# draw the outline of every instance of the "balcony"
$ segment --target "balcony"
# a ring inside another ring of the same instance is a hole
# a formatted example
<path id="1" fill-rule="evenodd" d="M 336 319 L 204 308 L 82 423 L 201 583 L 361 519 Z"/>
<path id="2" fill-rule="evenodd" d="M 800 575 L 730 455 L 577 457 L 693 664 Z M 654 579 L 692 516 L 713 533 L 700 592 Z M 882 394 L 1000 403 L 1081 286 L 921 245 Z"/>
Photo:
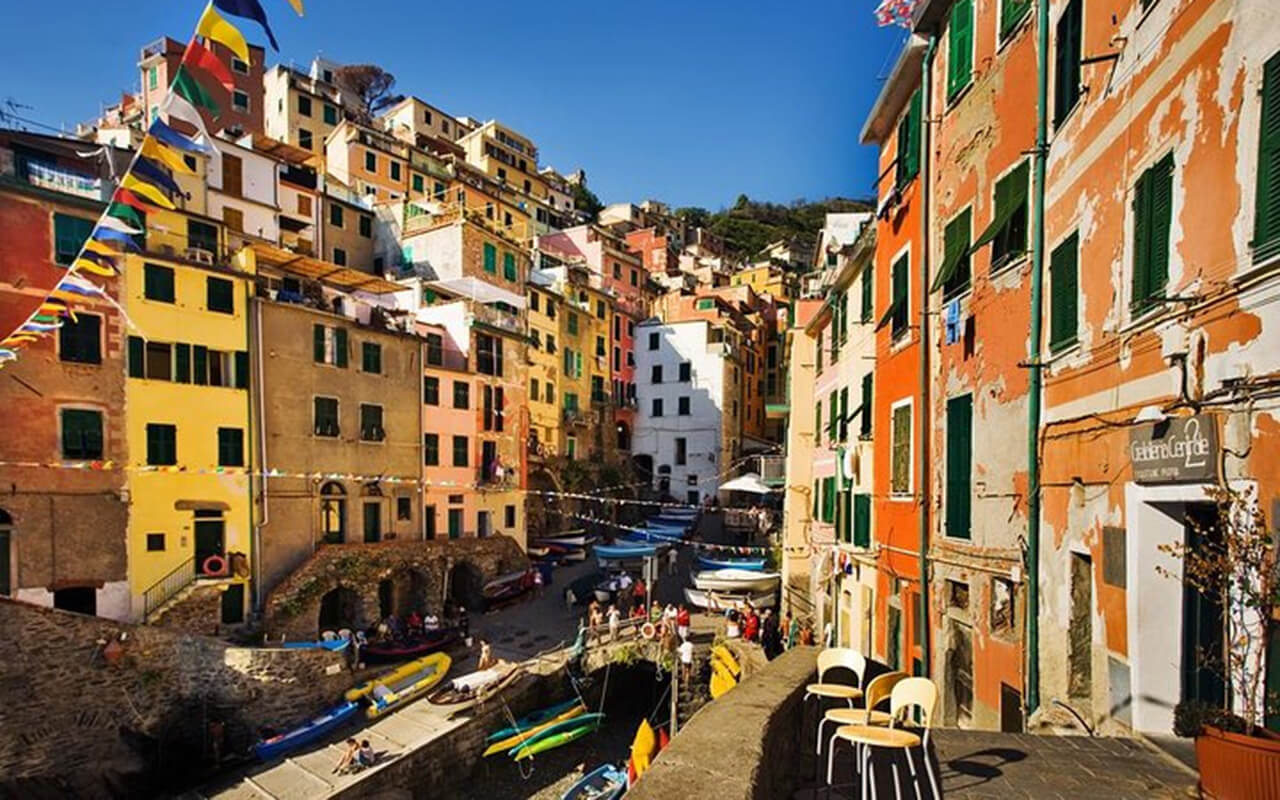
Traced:
<path id="1" fill-rule="evenodd" d="M 525 322 L 517 315 L 492 306 L 474 303 L 471 309 L 474 322 L 479 323 L 515 334 L 523 336 L 527 334 L 527 327 Z"/>
<path id="2" fill-rule="evenodd" d="M 586 426 L 590 424 L 588 413 L 575 408 L 567 408 L 563 410 L 563 419 L 566 424 L 575 425 Z"/>
<path id="3" fill-rule="evenodd" d="M 503 468 L 500 474 L 495 468 L 482 466 L 477 468 L 477 486 L 484 491 L 502 491 L 515 489 L 518 485 L 517 477 L 513 469 Z"/>

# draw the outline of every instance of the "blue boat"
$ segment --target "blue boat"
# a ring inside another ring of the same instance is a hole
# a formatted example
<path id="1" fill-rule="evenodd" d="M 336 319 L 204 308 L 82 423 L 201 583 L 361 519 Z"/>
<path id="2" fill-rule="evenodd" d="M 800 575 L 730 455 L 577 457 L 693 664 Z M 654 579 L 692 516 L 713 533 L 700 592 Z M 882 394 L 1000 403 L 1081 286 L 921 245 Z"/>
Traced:
<path id="1" fill-rule="evenodd" d="M 585 775 L 561 796 L 561 800 L 616 800 L 624 794 L 627 788 L 627 775 L 625 770 L 606 763 Z"/>
<path id="2" fill-rule="evenodd" d="M 597 544 L 594 549 L 598 558 L 608 560 L 638 559 L 655 555 L 656 549 L 653 545 L 641 544 L 621 544 L 609 545 Z"/>
<path id="3" fill-rule="evenodd" d="M 348 722 L 350 718 L 358 712 L 360 707 L 357 702 L 346 701 L 286 733 L 259 742 L 254 748 L 255 755 L 262 761 L 269 761 L 294 750 L 322 739 Z"/>
<path id="4" fill-rule="evenodd" d="M 322 649 L 337 652 L 344 650 L 350 645 L 351 641 L 348 637 L 334 640 L 308 641 L 288 642 L 283 643 L 282 647 L 286 649 Z"/>
<path id="5" fill-rule="evenodd" d="M 516 721 L 514 725 L 494 732 L 487 737 L 486 742 L 492 742 L 507 738 L 548 721 L 582 703 L 579 699 L 575 698 L 558 704 L 535 711 Z"/>
<path id="6" fill-rule="evenodd" d="M 698 566 L 702 569 L 710 570 L 727 569 L 739 569 L 755 571 L 764 571 L 766 563 L 765 559 L 731 558 L 717 558 L 699 555 L 697 559 Z"/>

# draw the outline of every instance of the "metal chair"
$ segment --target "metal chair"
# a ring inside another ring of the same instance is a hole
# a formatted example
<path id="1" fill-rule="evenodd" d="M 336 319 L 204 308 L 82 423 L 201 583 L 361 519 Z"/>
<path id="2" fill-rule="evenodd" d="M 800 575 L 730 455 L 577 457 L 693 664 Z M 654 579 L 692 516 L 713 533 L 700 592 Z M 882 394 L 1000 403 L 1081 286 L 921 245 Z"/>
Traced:
<path id="1" fill-rule="evenodd" d="M 844 700 L 850 709 L 854 708 L 854 701 L 860 699 L 863 693 L 860 687 L 866 668 L 866 658 L 857 650 L 850 648 L 827 648 L 819 653 L 817 659 L 818 682 L 806 685 L 805 701 L 812 697 L 818 699 L 818 722 L 816 738 L 816 747 L 820 757 L 823 714 L 822 699 Z M 846 669 L 853 673 L 857 685 L 827 682 L 827 674 L 833 669 Z M 820 771 L 820 761 L 817 768 Z"/>
<path id="2" fill-rule="evenodd" d="M 877 706 L 886 701 L 890 701 L 892 690 L 901 681 L 909 677 L 907 673 L 896 671 L 881 674 L 872 680 L 866 687 L 863 708 L 836 708 L 828 710 L 820 721 L 818 730 L 819 736 L 818 755 L 821 755 L 821 738 L 827 722 L 832 722 L 838 726 L 849 725 L 862 725 L 885 726 L 889 724 L 891 716 L 890 712 L 877 710 Z"/>
<path id="3" fill-rule="evenodd" d="M 922 798 L 911 752 L 912 747 L 923 746 L 923 759 L 934 797 L 942 797 L 928 757 L 928 736 L 939 694 L 936 684 L 927 678 L 911 677 L 898 681 L 890 693 L 890 715 L 888 727 L 869 725 L 845 725 L 838 728 L 831 740 L 828 758 L 827 785 L 831 784 L 833 776 L 835 745 L 837 739 L 850 743 L 860 755 L 858 769 L 861 779 L 861 796 L 865 797 L 868 784 L 871 790 L 870 795 L 874 800 L 876 793 L 872 752 L 874 748 L 901 750 L 905 752 L 917 798 Z M 898 723 L 905 723 L 913 710 L 919 710 L 923 736 L 897 727 Z M 892 767 L 896 799 L 901 797 L 901 790 L 896 762 Z"/>

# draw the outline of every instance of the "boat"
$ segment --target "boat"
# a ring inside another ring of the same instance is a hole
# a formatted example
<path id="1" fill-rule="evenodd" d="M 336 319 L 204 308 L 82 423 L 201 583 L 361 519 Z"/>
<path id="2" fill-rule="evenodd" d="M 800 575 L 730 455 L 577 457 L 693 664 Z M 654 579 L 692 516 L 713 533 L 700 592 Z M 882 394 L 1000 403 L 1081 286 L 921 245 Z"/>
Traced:
<path id="1" fill-rule="evenodd" d="M 534 573 L 531 567 L 523 570 L 506 574 L 492 580 L 485 584 L 482 589 L 482 593 L 489 607 L 516 599 L 532 588 L 534 584 Z"/>
<path id="2" fill-rule="evenodd" d="M 486 737 L 486 741 L 490 743 L 519 733 L 545 723 L 574 708 L 582 705 L 581 700 L 575 698 L 534 711 L 515 721 L 512 725 L 493 732 Z"/>
<path id="3" fill-rule="evenodd" d="M 665 516 L 677 519 L 688 520 L 693 520 L 701 513 L 696 509 L 671 507 L 664 507 L 659 510 L 658 516 Z"/>
<path id="4" fill-rule="evenodd" d="M 627 791 L 627 776 L 625 771 L 611 764 L 604 764 L 587 774 L 561 795 L 561 800 L 617 800 Z"/>
<path id="5" fill-rule="evenodd" d="M 467 703 L 486 698 L 496 691 L 508 685 L 520 672 L 520 667 L 503 663 L 453 679 L 448 685 L 439 689 L 428 697 L 428 702 L 434 705 L 453 705 Z"/>
<path id="6" fill-rule="evenodd" d="M 683 533 L 688 531 L 691 526 L 687 523 L 679 520 L 674 520 L 664 517 L 655 517 L 646 521 L 645 526 L 647 528 L 677 531 Z"/>
<path id="7" fill-rule="evenodd" d="M 262 761 L 269 761 L 308 744 L 319 741 L 348 722 L 360 709 L 359 703 L 347 700 L 324 712 L 320 715 L 285 733 L 258 742 L 254 748 L 254 755 Z"/>
<path id="8" fill-rule="evenodd" d="M 462 629 L 454 627 L 436 629 L 404 640 L 394 640 L 383 642 L 374 642 L 364 646 L 361 650 L 361 659 L 370 664 L 391 663 L 418 658 L 437 651 L 455 643 L 462 638 Z"/>
<path id="9" fill-rule="evenodd" d="M 414 698 L 427 692 L 443 680 L 451 664 L 450 656 L 442 653 L 432 653 L 349 690 L 344 697 L 349 701 L 366 700 L 370 703 L 366 713 L 370 719 L 378 717 Z"/>
<path id="10" fill-rule="evenodd" d="M 777 597 L 774 591 L 747 594 L 715 591 L 706 591 L 690 588 L 685 588 L 684 593 L 687 601 L 693 606 L 711 611 L 722 611 L 730 609 L 743 610 L 748 600 L 754 608 L 770 608 L 776 605 Z"/>
<path id="11" fill-rule="evenodd" d="M 616 560 L 639 559 L 656 555 L 656 549 L 653 545 L 629 543 L 627 544 L 603 545 L 595 545 L 595 553 L 597 558 L 605 560 Z"/>
<path id="12" fill-rule="evenodd" d="M 749 570 L 723 569 L 698 572 L 693 575 L 693 581 L 696 588 L 705 591 L 752 592 L 774 591 L 781 582 L 781 575 L 777 573 L 768 573 Z"/>
<path id="13" fill-rule="evenodd" d="M 712 699 L 718 699 L 737 685 L 737 681 L 729 672 L 723 663 L 713 659 L 711 665 L 712 670 L 709 687 Z"/>
<path id="14" fill-rule="evenodd" d="M 759 571 L 764 571 L 766 559 L 732 558 L 716 558 L 702 555 L 698 555 L 696 560 L 699 568 L 706 570 L 733 569 Z"/>
<path id="15" fill-rule="evenodd" d="M 586 709 L 579 701 L 573 700 L 570 707 L 564 708 L 555 716 L 521 730 L 504 729 L 501 733 L 511 732 L 503 738 L 493 741 L 483 753 L 483 758 L 504 751 L 510 752 L 517 749 L 532 740 L 545 731 L 560 723 L 573 719 L 585 713 Z"/>
<path id="16" fill-rule="evenodd" d="M 539 545 L 549 545 L 556 544 L 566 546 L 584 546 L 587 542 L 588 537 L 582 530 L 536 537 L 532 540 Z"/>
<path id="17" fill-rule="evenodd" d="M 631 746 L 630 768 L 635 772 L 637 778 L 643 775 L 648 769 L 652 759 L 658 752 L 658 737 L 646 718 L 639 725 Z"/>
<path id="18" fill-rule="evenodd" d="M 591 713 L 578 716 L 553 725 L 542 731 L 521 745 L 508 752 L 514 760 L 521 761 L 576 740 L 599 729 L 604 717 L 603 713 Z"/>
<path id="19" fill-rule="evenodd" d="M 585 548 L 573 548 L 562 554 L 565 561 L 574 562 L 580 562 L 585 561 L 587 554 Z"/>
<path id="20" fill-rule="evenodd" d="M 327 640 L 286 642 L 280 645 L 286 649 L 322 649 L 335 652 L 339 652 L 344 650 L 350 646 L 351 642 L 351 638 L 337 638 L 339 639 Z"/>
<path id="21" fill-rule="evenodd" d="M 725 645 L 717 645 L 712 648 L 711 655 L 712 659 L 723 663 L 733 677 L 737 678 L 741 673 L 741 666 L 731 651 Z"/>
<path id="22" fill-rule="evenodd" d="M 531 546 L 527 548 L 527 555 L 532 558 L 540 559 L 549 555 L 550 551 L 547 547 L 535 546 Z"/>

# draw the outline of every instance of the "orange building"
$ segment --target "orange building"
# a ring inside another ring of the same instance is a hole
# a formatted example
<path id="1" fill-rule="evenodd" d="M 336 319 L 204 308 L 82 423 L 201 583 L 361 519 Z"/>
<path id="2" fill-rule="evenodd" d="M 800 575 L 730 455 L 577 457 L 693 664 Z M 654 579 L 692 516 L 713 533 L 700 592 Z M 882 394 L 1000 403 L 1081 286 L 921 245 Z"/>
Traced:
<path id="1" fill-rule="evenodd" d="M 391 201 L 407 197 L 410 181 L 410 161 L 409 146 L 388 134 L 362 125 L 345 118 L 330 133 L 325 143 L 326 166 L 329 174 L 360 196 L 375 195 L 378 201 Z"/>

